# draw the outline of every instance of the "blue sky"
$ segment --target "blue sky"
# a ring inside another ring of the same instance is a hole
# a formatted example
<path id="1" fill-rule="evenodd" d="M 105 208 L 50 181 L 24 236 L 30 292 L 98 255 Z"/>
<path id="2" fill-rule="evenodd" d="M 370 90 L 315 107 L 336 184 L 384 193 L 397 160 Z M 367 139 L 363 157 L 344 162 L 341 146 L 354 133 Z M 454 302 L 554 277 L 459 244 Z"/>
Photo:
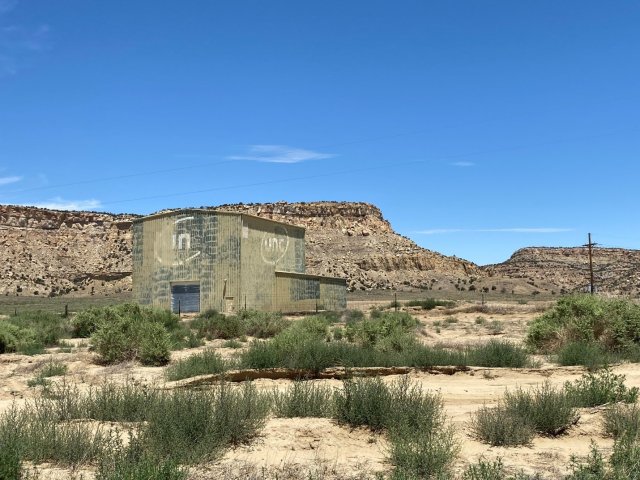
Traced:
<path id="1" fill-rule="evenodd" d="M 486 264 L 505 260 L 517 248 L 534 245 L 565 246 L 585 244 L 587 231 L 602 245 L 639 248 L 640 52 L 640 3 L 631 1 L 390 1 L 196 1 L 0 0 L 0 203 L 147 214 L 163 208 L 245 202 L 340 200 L 371 202 L 379 206 L 394 228 L 427 248 Z"/>

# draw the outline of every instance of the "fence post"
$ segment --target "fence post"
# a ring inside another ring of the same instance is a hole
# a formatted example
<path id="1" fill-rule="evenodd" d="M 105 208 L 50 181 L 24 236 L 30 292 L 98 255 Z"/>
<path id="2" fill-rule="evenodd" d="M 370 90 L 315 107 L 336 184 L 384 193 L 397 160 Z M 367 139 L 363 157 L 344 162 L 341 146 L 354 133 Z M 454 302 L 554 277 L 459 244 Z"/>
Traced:
<path id="1" fill-rule="evenodd" d="M 244 298 L 244 309 L 246 313 L 247 307 L 247 297 L 245 293 Z"/>
<path id="2" fill-rule="evenodd" d="M 64 317 L 67 318 L 68 316 L 68 304 L 65 304 L 65 308 Z"/>
<path id="3" fill-rule="evenodd" d="M 179 299 L 178 304 L 178 314 L 180 318 L 181 316 L 181 302 Z"/>
<path id="4" fill-rule="evenodd" d="M 397 294 L 397 293 L 394 293 L 394 308 L 397 313 L 398 309 Z"/>
<path id="5" fill-rule="evenodd" d="M 17 306 L 14 311 L 14 316 L 17 316 Z"/>
<path id="6" fill-rule="evenodd" d="M 318 313 L 318 301 L 316 298 L 315 303 L 315 312 Z"/>

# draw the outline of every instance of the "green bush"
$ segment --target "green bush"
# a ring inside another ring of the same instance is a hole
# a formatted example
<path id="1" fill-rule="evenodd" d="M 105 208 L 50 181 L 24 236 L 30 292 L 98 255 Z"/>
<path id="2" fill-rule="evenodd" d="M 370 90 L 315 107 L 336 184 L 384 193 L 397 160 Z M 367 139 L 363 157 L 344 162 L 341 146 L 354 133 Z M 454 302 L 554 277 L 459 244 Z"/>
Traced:
<path id="1" fill-rule="evenodd" d="M 23 329 L 11 323 L 1 320 L 0 321 L 0 354 L 5 353 L 12 353 L 18 351 L 20 343 L 23 339 L 24 333 Z"/>
<path id="2" fill-rule="evenodd" d="M 264 312 L 252 310 L 245 310 L 239 314 L 243 321 L 245 326 L 246 334 L 258 338 L 269 338 L 278 334 L 287 328 L 291 322 L 283 318 L 280 313 L 272 312 Z"/>
<path id="3" fill-rule="evenodd" d="M 107 307 L 102 309 L 102 317 L 91 337 L 91 344 L 104 363 L 113 363 L 136 359 L 147 365 L 162 365 L 168 363 L 170 356 L 169 350 L 172 344 L 167 328 L 176 328 L 172 314 L 167 314 L 153 309 L 141 307 L 137 305 L 124 304 L 116 307 Z"/>
<path id="4" fill-rule="evenodd" d="M 640 431 L 640 407 L 634 403 L 630 405 L 615 404 L 607 409 L 604 414 L 604 421 L 606 433 L 616 438 L 627 436 L 631 438 L 637 438 Z"/>
<path id="5" fill-rule="evenodd" d="M 101 460 L 96 475 L 96 480 L 184 480 L 187 476 L 187 471 L 179 466 L 174 460 L 154 457 L 144 452 L 144 446 L 133 436 L 127 448 L 118 448 L 111 454 Z"/>
<path id="6" fill-rule="evenodd" d="M 545 383 L 541 386 L 527 391 L 520 389 L 511 392 L 507 391 L 504 397 L 496 407 L 491 408 L 484 406 L 474 414 L 470 423 L 470 427 L 473 434 L 477 439 L 495 446 L 512 446 L 529 444 L 535 432 L 551 435 L 557 435 L 564 432 L 576 419 L 575 409 L 570 399 L 563 390 L 551 387 L 549 383 Z"/>
<path id="7" fill-rule="evenodd" d="M 8 353 L 15 352 L 30 355 L 42 353 L 45 347 L 55 346 L 61 338 L 69 337 L 71 330 L 66 320 L 56 314 L 46 312 L 36 311 L 22 313 L 17 316 L 12 316 L 4 320 L 0 320 L 0 353 Z"/>
<path id="8" fill-rule="evenodd" d="M 640 340 L 640 306 L 628 300 L 610 300 L 591 295 L 563 297 L 556 303 L 555 307 L 533 321 L 527 334 L 527 343 L 543 351 L 556 351 L 566 343 L 579 342 L 598 345 L 606 352 L 622 352 L 631 347 L 636 346 Z"/>
<path id="9" fill-rule="evenodd" d="M 624 385 L 625 376 L 615 374 L 608 368 L 595 372 L 590 372 L 585 374 L 579 379 L 573 382 L 566 382 L 564 388 L 568 396 L 576 407 L 593 407 L 610 403 L 618 402 L 633 403 L 637 401 L 638 395 L 638 387 L 629 388 Z"/>
<path id="10" fill-rule="evenodd" d="M 7 480 L 18 480 L 23 478 L 22 459 L 22 446 L 16 432 L 6 431 L 6 427 L 2 419 L 0 419 L 0 479 Z"/>
<path id="11" fill-rule="evenodd" d="M 484 406 L 474 413 L 469 424 L 470 429 L 473 436 L 480 441 L 487 443 L 493 446 L 513 446 L 526 445 L 530 444 L 534 434 L 534 430 L 530 422 L 528 422 L 521 416 L 506 408 L 503 403 L 495 407 L 490 407 Z"/>
<path id="12" fill-rule="evenodd" d="M 537 432 L 549 435 L 557 435 L 564 432 L 576 419 L 576 413 L 574 405 L 564 390 L 553 387 L 547 381 L 543 384 L 526 391 L 519 389 L 505 393 L 503 403 L 509 415 L 519 416 Z"/>
<path id="13" fill-rule="evenodd" d="M 640 446 L 636 439 L 625 436 L 620 439 L 615 441 L 612 454 L 608 462 L 605 462 L 604 457 L 595 444 L 592 444 L 592 448 L 590 454 L 583 460 L 573 457 L 571 461 L 572 473 L 565 480 L 623 480 L 636 479 L 640 478 Z"/>
<path id="14" fill-rule="evenodd" d="M 331 416 L 333 399 L 332 392 L 329 388 L 320 385 L 309 381 L 297 380 L 288 389 L 282 392 L 274 391 L 272 395 L 272 407 L 274 414 L 278 417 L 314 417 L 319 418 Z"/>
<path id="15" fill-rule="evenodd" d="M 405 312 L 383 312 L 373 317 L 372 311 L 372 316 L 368 319 L 348 324 L 346 328 L 346 335 L 349 340 L 364 346 L 374 346 L 383 339 L 392 336 L 399 336 L 413 332 L 419 323 L 416 318 Z"/>
<path id="16" fill-rule="evenodd" d="M 427 298 L 423 300 L 413 300 L 405 302 L 404 306 L 413 307 L 420 307 L 425 310 L 431 310 L 439 306 L 450 308 L 454 306 L 455 302 L 451 301 L 434 299 L 435 298 Z"/>
<path id="17" fill-rule="evenodd" d="M 229 364 L 224 360 L 212 349 L 206 349 L 201 352 L 182 359 L 167 367 L 165 374 L 168 381 L 173 381 L 200 375 L 221 373 L 229 368 Z"/>
<path id="18" fill-rule="evenodd" d="M 138 327 L 137 335 L 139 335 L 136 355 L 137 359 L 143 364 L 148 365 L 164 365 L 168 363 L 170 359 L 171 340 L 164 326 L 158 323 L 144 322 Z"/>
<path id="19" fill-rule="evenodd" d="M 263 425 L 269 409 L 269 400 L 267 396 L 258 393 L 252 383 L 246 383 L 240 390 L 224 383 L 209 390 L 197 391 L 184 390 L 174 391 L 159 397 L 148 413 L 147 422 L 140 435 L 141 441 L 152 455 L 182 463 L 194 463 L 214 458 L 223 448 L 245 442 L 254 436 Z"/>
<path id="20" fill-rule="evenodd" d="M 359 426 L 366 426 L 373 430 L 381 430 L 388 427 L 389 415 L 391 408 L 391 395 L 388 388 L 378 376 L 373 378 L 351 379 L 343 381 L 343 388 L 335 393 L 335 417 L 340 422 L 354 427 Z"/>
<path id="21" fill-rule="evenodd" d="M 212 309 L 202 313 L 195 319 L 191 323 L 191 327 L 196 329 L 199 337 L 205 337 L 210 340 L 218 338 L 225 339 L 235 338 L 245 334 L 245 326 L 242 320 L 239 316 L 226 316 Z"/>
<path id="22" fill-rule="evenodd" d="M 524 367 L 530 364 L 528 352 L 525 349 L 508 341 L 496 340 L 493 339 L 484 344 L 474 346 L 467 349 L 467 364 L 488 367 L 506 367 L 517 368 Z"/>
<path id="23" fill-rule="evenodd" d="M 560 347 L 557 353 L 558 357 L 558 364 L 565 366 L 582 365 L 591 370 L 599 368 L 609 363 L 609 356 L 597 343 L 588 343 L 581 341 L 567 343 Z"/>

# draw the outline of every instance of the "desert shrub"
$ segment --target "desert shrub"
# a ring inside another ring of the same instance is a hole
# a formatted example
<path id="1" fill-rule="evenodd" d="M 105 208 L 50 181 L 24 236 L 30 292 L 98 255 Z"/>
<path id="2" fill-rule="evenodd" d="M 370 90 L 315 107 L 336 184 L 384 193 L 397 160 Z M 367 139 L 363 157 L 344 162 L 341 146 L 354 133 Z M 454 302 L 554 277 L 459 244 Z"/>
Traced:
<path id="1" fill-rule="evenodd" d="M 151 309 L 144 309 L 136 305 L 137 308 L 124 308 L 108 307 L 104 309 L 104 316 L 91 337 L 91 344 L 104 363 L 112 363 L 136 359 L 147 365 L 162 365 L 168 362 L 170 355 L 171 340 L 166 328 L 165 317 Z"/>
<path id="2" fill-rule="evenodd" d="M 344 328 L 340 327 L 334 327 L 331 332 L 332 339 L 336 341 L 340 341 L 344 338 L 345 332 Z"/>
<path id="3" fill-rule="evenodd" d="M 200 375 L 221 373 L 229 368 L 229 363 L 224 360 L 212 349 L 206 349 L 201 352 L 180 360 L 167 367 L 165 374 L 168 381 L 173 381 Z"/>
<path id="4" fill-rule="evenodd" d="M 253 310 L 244 310 L 239 315 L 245 326 L 245 334 L 259 338 L 267 338 L 272 337 L 280 333 L 290 325 L 290 321 L 284 319 L 280 313 L 274 312 L 264 312 Z"/>
<path id="5" fill-rule="evenodd" d="M 487 326 L 489 333 L 493 335 L 498 335 L 504 332 L 504 326 L 503 322 L 496 320 L 492 320 Z"/>
<path id="6" fill-rule="evenodd" d="M 15 480 L 21 479 L 23 475 L 22 462 L 22 445 L 16 431 L 9 428 L 12 426 L 10 420 L 4 418 L 0 418 L 0 479 Z"/>
<path id="7" fill-rule="evenodd" d="M 245 442 L 254 436 L 263 425 L 269 409 L 269 400 L 267 396 L 258 393 L 252 383 L 246 383 L 240 388 L 234 388 L 224 382 L 210 390 L 199 391 L 183 390 L 176 391 L 160 396 L 148 412 L 147 422 L 140 435 L 141 441 L 152 455 L 185 463 L 192 463 L 213 458 L 225 447 Z"/>
<path id="8" fill-rule="evenodd" d="M 502 480 L 507 476 L 501 458 L 499 458 L 492 462 L 481 458 L 477 463 L 468 465 L 462 476 L 462 480 Z"/>
<path id="9" fill-rule="evenodd" d="M 0 354 L 5 353 L 17 352 L 19 340 L 21 336 L 21 329 L 15 325 L 5 321 L 0 320 Z"/>
<path id="10" fill-rule="evenodd" d="M 613 478 L 608 475 L 609 473 L 603 456 L 594 443 L 592 443 L 591 450 L 588 456 L 584 459 L 580 459 L 572 455 L 570 465 L 572 473 L 566 477 L 566 480 L 613 480 Z"/>
<path id="11" fill-rule="evenodd" d="M 98 387 L 92 387 L 86 395 L 80 397 L 78 408 L 71 408 L 67 410 L 73 414 L 72 418 L 87 418 L 100 421 L 115 422 L 141 422 L 145 420 L 148 411 L 155 403 L 159 395 L 158 391 L 137 385 L 129 381 L 122 384 L 108 382 Z M 68 401 L 61 395 L 58 402 Z"/>
<path id="12" fill-rule="evenodd" d="M 138 332 L 139 337 L 138 350 L 136 355 L 140 362 L 146 365 L 164 365 L 168 363 L 170 359 L 171 340 L 166 330 L 163 325 L 156 323 L 146 322 L 140 325 Z"/>
<path id="13" fill-rule="evenodd" d="M 186 478 L 188 472 L 179 466 L 174 460 L 155 457 L 145 453 L 144 447 L 137 438 L 132 437 L 127 448 L 119 447 L 100 461 L 96 475 L 96 480 L 182 480 Z"/>
<path id="14" fill-rule="evenodd" d="M 378 376 L 373 378 L 351 379 L 343 381 L 343 387 L 335 393 L 335 417 L 339 422 L 353 426 L 366 426 L 373 430 L 382 430 L 388 426 L 389 414 L 391 407 L 391 395 L 388 388 Z"/>
<path id="15" fill-rule="evenodd" d="M 16 352 L 30 355 L 42 353 L 45 347 L 56 345 L 61 338 L 69 337 L 70 328 L 66 320 L 56 314 L 46 312 L 36 311 L 34 312 L 25 312 L 0 321 L 0 353 L 7 353 Z"/>
<path id="16" fill-rule="evenodd" d="M 71 322 L 72 324 L 73 334 L 75 337 L 88 338 L 94 333 L 100 323 L 104 320 L 105 314 L 104 308 L 96 307 L 92 307 L 78 312 L 73 318 Z"/>
<path id="17" fill-rule="evenodd" d="M 391 439 L 390 449 L 390 460 L 395 467 L 392 475 L 392 479 L 412 479 L 435 478 L 440 479 L 451 478 L 453 463 L 459 451 L 459 446 L 455 438 L 453 429 L 449 427 L 442 427 L 438 430 L 422 431 L 413 435 L 397 435 Z"/>
<path id="18" fill-rule="evenodd" d="M 204 337 L 210 340 L 216 338 L 229 339 L 238 337 L 245 334 L 245 327 L 241 317 L 232 315 L 226 316 L 213 309 L 209 309 L 201 314 L 191 322 L 191 328 L 196 329 L 199 337 Z"/>
<path id="19" fill-rule="evenodd" d="M 64 375 L 67 371 L 68 367 L 60 362 L 56 362 L 50 361 L 39 371 L 35 378 L 28 380 L 27 384 L 30 388 L 39 385 L 46 385 L 47 383 L 46 379 L 51 377 Z"/>
<path id="20" fill-rule="evenodd" d="M 638 395 L 638 387 L 629 388 L 624 385 L 625 376 L 615 374 L 608 368 L 602 369 L 597 372 L 588 372 L 574 382 L 565 382 L 564 389 L 574 405 L 578 407 L 592 407 L 617 402 L 633 403 L 637 401 Z"/>
<path id="21" fill-rule="evenodd" d="M 474 413 L 469 424 L 470 431 L 474 437 L 480 441 L 487 443 L 493 446 L 513 446 L 526 445 L 530 443 L 534 435 L 534 430 L 530 422 L 528 422 L 521 416 L 506 408 L 504 404 L 500 404 L 495 407 L 484 406 Z"/>
<path id="22" fill-rule="evenodd" d="M 554 388 L 547 382 L 540 386 L 527 391 L 520 389 L 511 392 L 507 391 L 502 399 L 496 407 L 491 408 L 484 406 L 474 414 L 470 423 L 470 428 L 474 436 L 480 440 L 495 446 L 512 446 L 529 444 L 536 431 L 543 434 L 556 435 L 564 432 L 576 419 L 575 409 L 571 401 L 563 390 Z"/>
<path id="23" fill-rule="evenodd" d="M 552 387 L 549 382 L 543 384 L 526 391 L 519 389 L 505 393 L 503 402 L 508 415 L 519 416 L 537 432 L 550 435 L 557 435 L 564 432 L 576 419 L 576 412 L 571 400 L 563 390 Z"/>
<path id="24" fill-rule="evenodd" d="M 566 366 L 581 365 L 586 367 L 591 370 L 599 368 L 609 363 L 609 356 L 597 343 L 578 341 L 567 343 L 560 347 L 557 353 L 558 357 L 558 364 Z"/>
<path id="25" fill-rule="evenodd" d="M 467 364 L 472 365 L 488 367 L 507 367 L 518 368 L 526 366 L 530 363 L 527 351 L 522 347 L 508 341 L 492 340 L 484 344 L 476 345 L 467 349 Z"/>
<path id="26" fill-rule="evenodd" d="M 630 405 L 616 404 L 608 408 L 604 414 L 605 432 L 615 438 L 626 436 L 633 438 L 637 438 L 640 428 L 640 407 L 635 403 Z"/>
<path id="27" fill-rule="evenodd" d="M 346 328 L 346 335 L 349 340 L 365 346 L 374 346 L 382 339 L 393 335 L 397 336 L 402 334 L 406 334 L 415 330 L 419 323 L 416 318 L 405 312 L 383 312 L 378 315 L 374 316 L 372 310 L 372 316 L 368 319 L 348 324 Z"/>
<path id="28" fill-rule="evenodd" d="M 434 309 L 439 306 L 450 308 L 454 306 L 455 302 L 451 301 L 434 299 L 435 298 L 427 298 L 423 300 L 413 300 L 405 302 L 405 306 L 414 307 L 420 307 L 424 310 L 430 310 Z"/>
<path id="29" fill-rule="evenodd" d="M 448 478 L 459 447 L 451 427 L 446 426 L 440 395 L 424 393 L 418 385 L 411 383 L 406 376 L 387 386 L 379 377 L 347 379 L 343 381 L 343 388 L 334 393 L 334 416 L 338 422 L 352 426 L 365 426 L 375 431 L 387 431 L 389 438 L 390 461 L 396 466 L 391 478 Z"/>
<path id="30" fill-rule="evenodd" d="M 602 454 L 593 442 L 590 454 L 584 460 L 572 456 L 571 463 L 572 473 L 565 480 L 621 480 L 636 479 L 640 478 L 640 445 L 635 439 L 625 436 L 615 441 L 612 455 L 606 463 Z"/>
<path id="31" fill-rule="evenodd" d="M 242 343 L 234 339 L 230 339 L 230 340 L 225 341 L 222 346 L 222 347 L 235 349 L 242 348 Z"/>
<path id="32" fill-rule="evenodd" d="M 272 395 L 272 407 L 274 414 L 278 417 L 315 417 L 319 418 L 331 416 L 332 406 L 332 391 L 328 388 L 314 382 L 298 380 L 293 383 L 288 389 L 282 392 L 274 391 Z"/>
<path id="33" fill-rule="evenodd" d="M 348 324 L 360 321 L 364 319 L 365 315 L 363 311 L 355 309 L 347 309 L 342 312 L 341 319 L 347 324 Z"/>
<path id="34" fill-rule="evenodd" d="M 555 351 L 564 344 L 572 342 L 597 343 L 603 350 L 612 352 L 623 351 L 632 346 L 637 345 L 640 340 L 640 306 L 628 300 L 610 300 L 591 295 L 562 297 L 552 309 L 537 318 L 531 323 L 527 336 L 527 342 L 538 349 L 549 351 Z"/>
<path id="35" fill-rule="evenodd" d="M 100 427 L 96 428 L 90 425 L 78 423 L 59 423 L 59 419 L 51 409 L 43 408 L 43 404 L 29 403 L 19 410 L 13 407 L 0 416 L 0 439 L 11 439 L 12 444 L 18 446 L 22 458 L 36 463 L 49 462 L 65 465 L 75 465 L 84 464 L 100 458 L 113 447 L 115 440 L 113 436 Z"/>

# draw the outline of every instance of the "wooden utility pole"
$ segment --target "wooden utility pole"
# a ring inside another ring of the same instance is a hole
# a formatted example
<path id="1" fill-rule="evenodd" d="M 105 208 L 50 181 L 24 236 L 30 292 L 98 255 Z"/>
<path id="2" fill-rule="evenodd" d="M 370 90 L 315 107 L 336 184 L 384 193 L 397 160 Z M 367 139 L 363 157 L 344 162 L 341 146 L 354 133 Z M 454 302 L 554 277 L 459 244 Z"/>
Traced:
<path id="1" fill-rule="evenodd" d="M 594 279 L 593 265 L 592 254 L 592 247 L 598 244 L 591 242 L 591 233 L 588 233 L 588 243 L 583 246 L 588 246 L 589 261 L 590 277 L 590 292 L 593 296 L 595 292 Z"/>

